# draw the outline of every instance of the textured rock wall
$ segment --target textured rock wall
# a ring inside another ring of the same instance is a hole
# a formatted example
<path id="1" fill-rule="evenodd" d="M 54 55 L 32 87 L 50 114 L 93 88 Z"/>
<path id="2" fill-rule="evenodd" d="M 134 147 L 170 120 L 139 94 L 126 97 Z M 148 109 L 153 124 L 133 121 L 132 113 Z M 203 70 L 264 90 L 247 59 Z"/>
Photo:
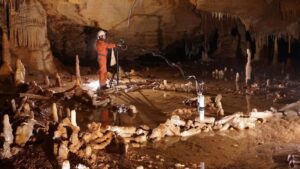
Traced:
<path id="1" fill-rule="evenodd" d="M 141 49 L 160 49 L 165 47 L 176 40 L 183 38 L 184 31 L 193 32 L 199 26 L 201 19 L 193 12 L 193 7 L 188 1 L 174 0 L 113 0 L 91 0 L 87 1 L 81 0 L 72 1 L 50 0 L 41 1 L 47 10 L 49 20 L 48 21 L 49 32 L 50 36 L 56 37 L 60 40 L 50 40 L 55 44 L 61 44 L 59 34 L 65 38 L 63 40 L 66 46 L 76 46 L 79 50 L 67 52 L 61 52 L 61 51 L 70 49 L 60 49 L 59 53 L 66 53 L 67 55 L 75 57 L 75 52 L 81 56 L 90 52 L 83 51 L 91 46 L 93 40 L 92 35 L 96 35 L 94 31 L 86 33 L 83 26 L 87 26 L 97 28 L 101 28 L 109 31 L 110 40 L 116 41 L 120 38 L 124 38 L 130 47 L 126 54 L 132 56 L 140 53 Z M 89 58 L 92 56 L 84 56 Z M 61 31 L 58 31 L 58 26 Z"/>
<path id="2" fill-rule="evenodd" d="M 97 31 L 101 28 L 109 31 L 109 40 L 116 41 L 120 38 L 124 38 L 130 47 L 126 53 L 127 57 L 132 57 L 141 54 L 142 49 L 150 50 L 157 49 L 162 49 L 179 40 L 184 41 L 186 37 L 193 38 L 199 36 L 201 43 L 207 44 L 210 38 L 214 36 L 213 33 L 216 29 L 219 35 L 218 49 L 217 53 L 221 58 L 225 52 L 227 56 L 235 56 L 237 48 L 241 48 L 244 51 L 247 45 L 244 34 L 245 28 L 248 29 L 255 40 L 256 45 L 260 50 L 267 43 L 269 35 L 278 36 L 283 36 L 287 39 L 299 38 L 299 13 L 300 5 L 299 1 L 291 0 L 182 0 L 59 0 L 27 0 L 25 4 L 19 6 L 20 10 L 12 12 L 11 51 L 14 58 L 18 57 L 22 59 L 26 67 L 36 70 L 47 72 L 54 72 L 55 68 L 52 54 L 50 46 L 55 56 L 61 58 L 66 63 L 74 63 L 77 53 L 81 59 L 83 57 L 88 64 L 95 59 L 94 43 Z M 241 34 L 238 40 L 238 36 L 231 36 L 230 33 L 233 27 L 237 27 Z"/>
<path id="3" fill-rule="evenodd" d="M 29 0 L 25 1 L 12 1 L 8 3 L 1 6 L 2 10 L 1 17 L 5 19 L 5 15 L 9 16 L 9 20 L 1 20 L 2 24 L 3 24 L 2 28 L 9 32 L 10 53 L 12 58 L 11 63 L 12 67 L 16 66 L 14 65 L 17 58 L 21 59 L 22 61 L 29 70 L 42 72 L 49 73 L 55 73 L 56 68 L 53 62 L 53 57 L 50 48 L 50 43 L 47 36 L 47 14 L 45 10 L 41 4 L 36 0 Z M 4 13 L 5 9 L 9 7 L 9 13 Z M 5 24 L 9 26 L 6 28 Z"/>

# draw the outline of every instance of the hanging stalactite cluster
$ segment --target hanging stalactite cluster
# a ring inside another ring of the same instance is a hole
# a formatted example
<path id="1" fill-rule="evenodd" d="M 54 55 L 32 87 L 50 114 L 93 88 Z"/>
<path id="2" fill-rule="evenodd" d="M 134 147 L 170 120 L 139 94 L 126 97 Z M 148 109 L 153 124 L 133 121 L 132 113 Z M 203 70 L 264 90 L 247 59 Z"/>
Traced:
<path id="1" fill-rule="evenodd" d="M 27 47 L 30 49 L 37 49 L 43 46 L 46 42 L 46 36 L 47 32 L 46 25 L 46 13 L 45 11 L 39 3 L 35 3 L 31 1 L 28 2 L 30 3 L 24 2 L 21 3 L 18 11 L 15 11 L 11 13 L 10 31 L 11 39 L 11 43 L 16 47 Z"/>
<path id="2" fill-rule="evenodd" d="M 28 1 L 22 0 L 0 0 L 0 5 L 3 11 L 2 15 L 4 19 L 4 25 L 7 25 L 7 27 L 2 29 L 7 29 L 7 32 L 9 32 L 10 38 L 10 43 L 15 47 L 27 47 L 31 49 L 36 49 L 44 45 L 46 41 L 45 34 L 46 36 L 46 13 L 42 6 L 38 3 L 36 3 L 32 0 Z"/>

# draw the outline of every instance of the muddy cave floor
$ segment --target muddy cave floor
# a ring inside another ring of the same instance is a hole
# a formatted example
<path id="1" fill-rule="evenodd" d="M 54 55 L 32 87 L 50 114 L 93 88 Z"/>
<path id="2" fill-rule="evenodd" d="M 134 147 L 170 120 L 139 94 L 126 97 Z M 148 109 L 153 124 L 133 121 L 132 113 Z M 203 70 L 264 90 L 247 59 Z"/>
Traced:
<path id="1" fill-rule="evenodd" d="M 205 168 L 212 169 L 281 169 L 289 168 L 286 159 L 287 155 L 296 151 L 300 144 L 300 119 L 296 116 L 286 116 L 288 117 L 270 119 L 265 123 L 258 125 L 253 129 L 241 131 L 230 130 L 223 132 L 216 132 L 202 133 L 188 138 L 172 137 L 167 137 L 160 141 L 152 143 L 147 143 L 144 147 L 138 148 L 131 147 L 125 155 L 121 155 L 117 153 L 106 153 L 100 154 L 103 162 L 109 164 L 110 168 L 135 168 L 142 165 L 145 168 L 175 168 L 176 163 L 184 164 L 187 168 L 199 168 L 200 162 L 205 162 Z M 167 119 L 166 112 L 170 112 L 178 108 L 182 108 L 187 107 L 182 102 L 188 98 L 195 97 L 195 93 L 160 91 L 161 90 L 145 89 L 127 93 L 123 92 L 110 95 L 113 103 L 135 105 L 140 112 L 135 115 L 109 113 L 110 121 L 102 121 L 101 114 L 108 109 L 104 108 L 95 108 L 77 107 L 77 121 L 80 127 L 84 130 L 87 124 L 93 121 L 115 125 L 124 126 L 136 126 L 145 124 L 153 128 L 162 123 Z M 228 75 L 228 80 L 215 80 L 211 78 L 211 70 L 203 71 L 202 69 L 203 74 L 198 75 L 204 77 L 206 84 L 205 94 L 212 96 L 219 94 L 223 96 L 222 102 L 226 115 L 238 112 L 247 112 L 255 107 L 259 111 L 268 110 L 270 107 L 279 108 L 286 104 L 298 100 L 299 96 L 297 86 L 284 89 L 287 97 L 280 101 L 274 102 L 274 97 L 268 97 L 266 93 L 255 94 L 250 97 L 250 105 L 247 103 L 245 94 L 237 94 L 234 90 L 235 86 L 234 81 L 234 75 Z M 53 163 L 54 158 L 47 155 L 47 144 L 42 142 L 38 144 L 28 145 L 21 153 L 9 160 L 1 160 L 1 168 L 57 168 Z M 187 83 L 187 81 L 181 79 L 180 75 L 175 68 L 163 67 L 153 68 L 136 71 L 136 75 L 130 77 L 133 79 L 143 79 L 147 78 L 164 80 L 165 79 L 172 83 Z M 62 79 L 65 85 L 63 88 L 52 88 L 56 91 L 64 90 L 73 84 L 72 80 L 64 80 L 71 79 L 67 73 Z M 90 83 L 97 80 L 97 75 L 86 75 L 81 78 L 86 79 L 84 83 Z M 39 84 L 43 85 L 43 79 L 36 76 L 28 75 L 27 80 L 34 80 Z M 189 73 L 197 72 L 197 66 L 189 66 Z M 257 83 L 264 83 L 262 75 Z M 277 82 L 282 82 L 283 77 L 277 77 Z M 3 95 L 2 99 L 6 98 L 11 96 Z M 294 79 L 295 82 L 300 79 Z"/>

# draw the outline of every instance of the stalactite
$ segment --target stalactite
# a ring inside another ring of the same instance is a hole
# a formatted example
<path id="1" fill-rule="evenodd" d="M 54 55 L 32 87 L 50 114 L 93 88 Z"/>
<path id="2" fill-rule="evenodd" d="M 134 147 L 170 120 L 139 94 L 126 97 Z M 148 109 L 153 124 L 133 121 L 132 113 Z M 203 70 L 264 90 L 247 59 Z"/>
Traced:
<path id="1" fill-rule="evenodd" d="M 10 31 L 10 33 L 12 41 L 11 43 L 16 47 L 27 47 L 31 49 L 37 49 L 43 46 L 46 42 L 46 30 L 46 14 L 42 7 L 39 3 L 35 3 L 31 1 L 27 4 L 25 1 L 21 4 L 20 5 L 19 10 L 11 14 Z"/>

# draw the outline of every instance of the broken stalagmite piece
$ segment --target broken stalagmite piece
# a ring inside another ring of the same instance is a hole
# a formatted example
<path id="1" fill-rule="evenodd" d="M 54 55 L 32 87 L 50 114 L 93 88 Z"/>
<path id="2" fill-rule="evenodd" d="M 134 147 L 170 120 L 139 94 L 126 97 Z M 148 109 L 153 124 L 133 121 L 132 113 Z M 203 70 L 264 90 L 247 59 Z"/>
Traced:
<path id="1" fill-rule="evenodd" d="M 25 83 L 25 79 L 26 71 L 24 66 L 20 59 L 18 58 L 16 61 L 16 69 L 14 78 L 15 80 L 15 84 L 17 85 Z"/>
<path id="2" fill-rule="evenodd" d="M 262 119 L 267 119 L 273 117 L 273 113 L 270 111 L 266 111 L 264 112 L 251 112 L 250 115 L 251 118 Z"/>
<path id="3" fill-rule="evenodd" d="M 19 126 L 18 127 L 16 131 L 16 137 L 15 141 L 18 145 L 23 147 L 28 141 L 32 135 L 33 133 L 34 125 L 36 121 L 34 119 L 30 119 L 26 122 L 24 122 Z"/>
<path id="4" fill-rule="evenodd" d="M 14 139 L 13 132 L 9 119 L 9 117 L 6 113 L 3 118 L 3 133 L 1 133 L 1 136 L 4 137 L 4 141 L 5 141 L 3 145 L 3 149 L 1 151 L 1 157 L 4 158 L 10 158 L 12 155 L 10 145 L 12 144 Z"/>

